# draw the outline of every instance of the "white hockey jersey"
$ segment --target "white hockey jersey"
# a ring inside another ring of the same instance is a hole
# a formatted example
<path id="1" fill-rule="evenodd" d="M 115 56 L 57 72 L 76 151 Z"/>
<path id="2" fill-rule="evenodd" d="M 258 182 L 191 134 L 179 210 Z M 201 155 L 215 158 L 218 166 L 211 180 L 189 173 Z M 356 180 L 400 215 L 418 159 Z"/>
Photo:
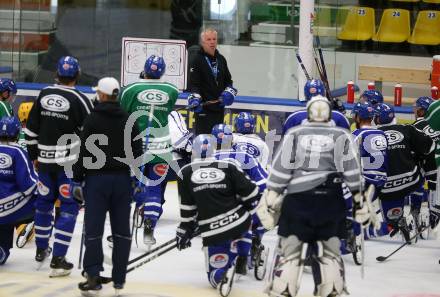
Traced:
<path id="1" fill-rule="evenodd" d="M 269 161 L 269 155 L 270 153 L 268 145 L 256 134 L 244 134 L 234 133 L 233 138 L 233 143 L 232 148 L 236 151 L 244 151 L 251 155 L 258 160 L 262 167 L 266 168 Z"/>
<path id="2" fill-rule="evenodd" d="M 188 130 L 184 119 L 181 114 L 176 111 L 172 111 L 168 116 L 168 122 L 169 132 L 171 137 L 171 141 L 173 149 L 173 159 L 177 160 L 181 159 L 183 154 L 190 154 L 192 150 L 192 133 Z"/>

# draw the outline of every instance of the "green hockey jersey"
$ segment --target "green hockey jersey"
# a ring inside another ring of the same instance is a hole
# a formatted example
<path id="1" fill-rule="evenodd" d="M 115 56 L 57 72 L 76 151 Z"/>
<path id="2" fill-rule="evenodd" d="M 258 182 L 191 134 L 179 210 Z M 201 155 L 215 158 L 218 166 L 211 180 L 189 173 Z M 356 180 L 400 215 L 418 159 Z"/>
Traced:
<path id="1" fill-rule="evenodd" d="M 440 100 L 435 100 L 429 107 L 427 112 L 425 116 L 425 118 L 431 128 L 436 131 L 440 131 Z M 435 158 L 437 166 L 438 167 L 440 167 L 440 142 L 436 142 L 435 154 Z"/>
<path id="2" fill-rule="evenodd" d="M 1 118 L 5 116 L 11 116 L 13 115 L 13 111 L 12 107 L 8 102 L 2 101 L 0 99 L 0 118 Z"/>
<path id="3" fill-rule="evenodd" d="M 143 160 L 151 164 L 158 163 L 169 163 L 172 159 L 172 151 L 171 138 L 168 126 L 168 116 L 177 101 L 178 91 L 177 87 L 169 83 L 148 79 L 144 79 L 129 85 L 124 88 L 120 94 L 120 103 L 122 108 L 131 114 L 135 113 L 136 118 L 136 122 L 144 138 L 144 144 L 148 140 Z"/>

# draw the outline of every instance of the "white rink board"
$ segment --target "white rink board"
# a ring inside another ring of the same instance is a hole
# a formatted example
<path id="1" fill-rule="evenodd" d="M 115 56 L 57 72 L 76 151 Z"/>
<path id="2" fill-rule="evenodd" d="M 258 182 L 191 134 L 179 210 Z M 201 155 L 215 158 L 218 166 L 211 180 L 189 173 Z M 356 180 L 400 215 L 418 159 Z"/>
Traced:
<path id="1" fill-rule="evenodd" d="M 138 38 L 124 37 L 122 41 L 121 78 L 121 85 L 124 86 L 139 80 L 139 74 L 143 71 L 145 62 L 148 57 L 152 55 L 157 55 L 164 58 L 166 66 L 165 74 L 162 76 L 162 80 L 174 84 L 181 92 L 186 88 L 187 76 L 187 59 L 186 42 L 182 40 L 150 39 L 146 38 Z"/>

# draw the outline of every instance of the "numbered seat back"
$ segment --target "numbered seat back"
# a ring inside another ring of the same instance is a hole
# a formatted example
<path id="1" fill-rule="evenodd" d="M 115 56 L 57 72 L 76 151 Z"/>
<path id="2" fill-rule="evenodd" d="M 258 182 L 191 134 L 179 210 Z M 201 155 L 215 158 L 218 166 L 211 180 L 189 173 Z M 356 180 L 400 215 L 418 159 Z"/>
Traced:
<path id="1" fill-rule="evenodd" d="M 440 45 L 440 11 L 420 11 L 419 13 L 411 36 L 408 40 L 409 43 L 421 45 Z"/>
<path id="2" fill-rule="evenodd" d="M 376 34 L 373 38 L 374 41 L 385 42 L 389 42 L 400 43 L 406 41 L 410 35 L 410 15 L 408 10 L 402 9 L 385 9 L 382 16 L 379 28 Z"/>
<path id="3" fill-rule="evenodd" d="M 352 7 L 348 13 L 345 23 L 341 31 L 338 35 L 338 39 L 343 40 L 363 41 L 371 39 L 375 31 L 375 13 L 373 8 L 365 7 Z"/>

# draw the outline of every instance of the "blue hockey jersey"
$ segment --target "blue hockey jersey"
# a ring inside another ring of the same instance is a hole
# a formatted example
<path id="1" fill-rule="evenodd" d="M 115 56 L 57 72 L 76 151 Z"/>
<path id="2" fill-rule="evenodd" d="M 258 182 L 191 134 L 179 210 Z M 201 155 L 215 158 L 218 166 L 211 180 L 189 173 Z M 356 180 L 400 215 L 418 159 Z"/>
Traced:
<path id="1" fill-rule="evenodd" d="M 376 129 L 372 127 L 365 127 L 365 126 L 352 132 L 355 137 L 355 142 L 359 144 L 362 167 L 362 172 L 366 182 L 375 185 L 376 189 L 383 186 L 387 179 L 387 169 L 388 165 L 387 148 L 387 141 L 384 131 Z"/>
<path id="2" fill-rule="evenodd" d="M 287 132 L 286 131 L 293 127 L 300 125 L 305 119 L 306 121 L 308 116 L 307 114 L 307 110 L 298 110 L 300 111 L 296 111 L 289 115 L 285 122 L 284 121 L 282 133 L 283 135 Z M 337 111 L 332 111 L 332 119 L 335 123 L 336 126 L 350 130 L 350 124 L 348 120 L 341 112 Z"/>
<path id="3" fill-rule="evenodd" d="M 249 178 L 251 180 L 257 184 L 260 194 L 264 191 L 266 187 L 266 181 L 268 174 L 258 161 L 253 156 L 248 153 L 243 151 L 225 150 L 219 150 L 214 153 L 213 157 L 218 160 L 226 160 L 236 162 L 238 166 Z"/>
<path id="4" fill-rule="evenodd" d="M 18 144 L 12 143 L 7 144 L 0 144 L 0 224 L 8 224 L 16 222 L 19 219 L 32 215 L 34 206 L 34 196 L 37 185 L 37 175 L 34 170 L 33 166 L 27 153 Z"/>

